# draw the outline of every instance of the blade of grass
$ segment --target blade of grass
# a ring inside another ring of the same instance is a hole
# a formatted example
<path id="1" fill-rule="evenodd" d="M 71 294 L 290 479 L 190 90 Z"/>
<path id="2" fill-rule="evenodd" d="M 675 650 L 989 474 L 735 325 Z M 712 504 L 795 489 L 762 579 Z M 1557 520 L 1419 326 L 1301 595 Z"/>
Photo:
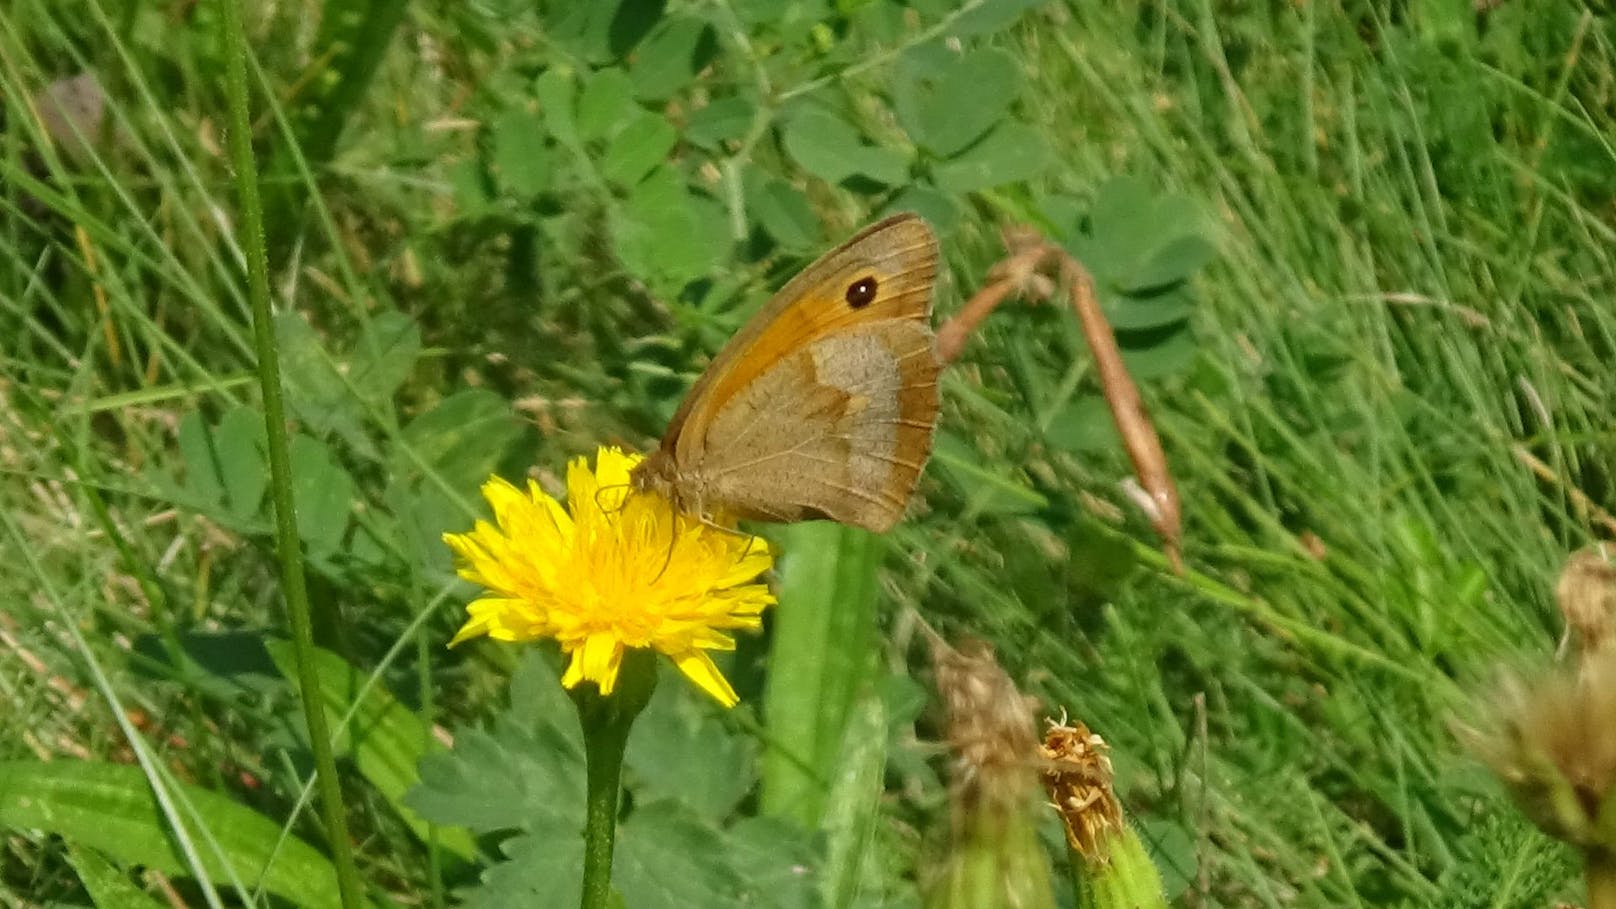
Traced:
<path id="1" fill-rule="evenodd" d="M 321 793 L 322 810 L 343 909 L 356 909 L 361 903 L 361 887 L 349 840 L 342 793 L 322 698 L 313 640 L 312 618 L 298 534 L 285 412 L 270 304 L 263 216 L 252 144 L 247 86 L 247 50 L 239 0 L 223 0 L 220 6 L 226 62 L 226 84 L 229 109 L 229 142 L 241 204 L 240 226 L 246 262 L 258 372 L 263 398 L 279 561 L 303 704 Z"/>

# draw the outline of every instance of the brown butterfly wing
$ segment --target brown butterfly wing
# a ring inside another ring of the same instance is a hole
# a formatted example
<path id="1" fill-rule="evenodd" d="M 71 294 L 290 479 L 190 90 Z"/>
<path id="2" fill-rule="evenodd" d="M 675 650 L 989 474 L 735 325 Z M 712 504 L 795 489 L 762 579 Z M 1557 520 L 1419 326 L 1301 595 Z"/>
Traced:
<path id="1" fill-rule="evenodd" d="M 845 328 L 889 320 L 910 321 L 929 326 L 938 255 L 935 237 L 923 218 L 905 212 L 874 223 L 803 270 L 770 299 L 726 345 L 697 379 L 670 423 L 660 446 L 681 461 L 705 446 L 706 433 L 714 416 L 740 391 L 805 343 Z M 868 303 L 857 308 L 847 301 L 848 290 L 856 281 L 872 277 L 876 282 L 876 296 Z"/>
<path id="2" fill-rule="evenodd" d="M 660 478 L 682 503 L 704 509 L 722 508 L 741 517 L 778 521 L 823 517 L 880 531 L 899 520 L 930 451 L 936 417 L 939 365 L 930 324 L 931 298 L 937 270 L 937 245 L 928 225 L 915 215 L 898 215 L 871 226 L 803 271 L 789 283 L 723 348 L 688 394 L 655 455 L 644 466 L 647 479 Z"/>
<path id="3" fill-rule="evenodd" d="M 715 417 L 707 433 L 713 443 L 692 463 L 681 465 L 685 481 L 703 501 L 719 505 L 738 516 L 764 520 L 791 521 L 820 517 L 884 532 L 901 518 L 931 448 L 937 410 L 939 364 L 930 330 L 925 325 L 895 320 L 832 333 L 796 350 L 741 390 Z"/>

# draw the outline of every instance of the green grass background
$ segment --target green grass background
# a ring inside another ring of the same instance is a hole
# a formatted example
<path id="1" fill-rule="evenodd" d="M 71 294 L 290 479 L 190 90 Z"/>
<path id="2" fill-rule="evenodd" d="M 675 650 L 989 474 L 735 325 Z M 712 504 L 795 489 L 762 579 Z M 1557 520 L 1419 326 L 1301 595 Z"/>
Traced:
<path id="1" fill-rule="evenodd" d="M 1119 788 L 1183 906 L 1541 906 L 1576 894 L 1574 871 L 1456 746 L 1448 726 L 1500 665 L 1547 660 L 1560 634 L 1549 591 L 1566 553 L 1610 532 L 1616 199 L 1616 14 L 1599 2 L 1465 3 L 976 2 L 968 13 L 999 16 L 971 34 L 945 3 L 622 4 L 604 21 L 582 4 L 330 2 L 248 9 L 280 339 L 299 437 L 292 445 L 321 644 L 346 661 L 331 676 L 392 693 L 360 712 L 398 738 L 350 747 L 345 765 L 362 871 L 377 901 L 446 903 L 502 854 L 494 820 L 477 843 L 401 810 L 432 724 L 466 731 L 494 723 L 519 654 L 491 646 L 444 652 L 469 591 L 453 583 L 439 533 L 469 527 L 488 472 L 557 481 L 566 460 L 604 443 L 651 446 L 693 373 L 770 288 L 882 209 L 918 204 L 945 228 L 941 314 L 954 311 L 1002 253 L 998 228 L 1024 220 L 1103 259 L 1187 230 L 1217 249 L 1186 289 L 1189 318 L 1125 337 L 1184 499 L 1186 576 L 1168 574 L 1147 524 L 1118 488 L 1129 467 L 1107 434 L 1085 350 L 1066 312 L 1011 305 L 989 322 L 947 377 L 940 447 L 907 523 L 880 542 L 817 528 L 788 530 L 779 634 L 813 642 L 789 674 L 770 674 L 769 640 L 747 644 L 732 669 L 748 705 L 721 719 L 693 707 L 686 752 L 720 740 L 765 788 L 712 799 L 714 829 L 769 815 L 812 829 L 851 811 L 868 821 L 861 904 L 905 905 L 946 815 L 916 612 L 950 635 L 983 635 L 1029 692 L 1085 721 L 1114 745 Z M 234 191 L 225 148 L 214 3 L 15 0 L 0 15 L 0 670 L 0 757 L 10 762 L 153 759 L 140 779 L 195 784 L 318 844 L 313 812 L 293 813 L 307 768 L 290 690 L 261 644 L 283 626 L 271 543 Z M 1014 180 L 965 181 L 899 111 L 904 80 L 960 50 L 997 50 L 1014 68 L 1008 95 L 944 83 L 931 124 L 984 109 L 1030 153 L 991 160 Z M 21 814 L 7 814 L 0 869 L 5 905 L 89 904 L 94 885 L 159 861 Z M 89 136 L 40 127 L 41 91 L 81 72 L 99 80 L 107 113 Z M 866 791 L 839 739 L 876 702 L 891 737 Z M 659 15 L 694 23 L 683 69 L 651 70 L 649 38 L 631 24 Z M 793 123 L 815 114 L 847 126 L 816 153 L 792 144 Z M 492 772 L 465 785 L 512 786 Z"/>

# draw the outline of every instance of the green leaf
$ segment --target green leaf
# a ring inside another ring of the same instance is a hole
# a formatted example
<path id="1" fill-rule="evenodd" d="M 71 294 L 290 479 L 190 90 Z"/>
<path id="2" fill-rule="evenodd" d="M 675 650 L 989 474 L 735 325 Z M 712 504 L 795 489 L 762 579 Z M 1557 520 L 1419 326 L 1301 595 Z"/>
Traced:
<path id="1" fill-rule="evenodd" d="M 959 17 L 946 32 L 949 36 L 957 38 L 969 37 L 1003 30 L 1016 22 L 1023 14 L 1044 4 L 1048 0 L 985 0 L 979 6 Z"/>
<path id="2" fill-rule="evenodd" d="M 743 909 L 747 904 L 742 879 L 728 861 L 728 852 L 720 831 L 696 817 L 680 803 L 663 800 L 640 806 L 622 826 L 613 864 L 613 881 L 628 906 L 638 909 L 686 909 L 698 906 L 714 909 Z"/>
<path id="3" fill-rule="evenodd" d="M 523 199 L 534 197 L 548 190 L 551 186 L 554 167 L 544 128 L 545 122 L 537 112 L 516 109 L 502 113 L 490 126 L 490 167 L 498 186 L 505 192 Z"/>
<path id="4" fill-rule="evenodd" d="M 1104 398 L 1096 394 L 1075 398 L 1052 418 L 1044 434 L 1046 442 L 1055 448 L 1081 454 L 1110 454 L 1119 450 L 1120 442 L 1109 407 Z"/>
<path id="5" fill-rule="evenodd" d="M 715 150 L 724 142 L 741 140 L 750 128 L 758 108 L 756 98 L 746 93 L 715 100 L 691 113 L 686 123 L 684 138 L 694 145 L 709 150 Z"/>
<path id="6" fill-rule="evenodd" d="M 822 882 L 825 905 L 849 906 L 861 891 L 867 890 L 866 882 L 875 869 L 866 860 L 870 854 L 880 821 L 888 738 L 886 717 L 881 700 L 872 693 L 867 693 L 858 700 L 848 720 L 837 760 L 833 763 L 822 827 L 827 841 L 825 866 Z"/>
<path id="7" fill-rule="evenodd" d="M 652 102 L 668 99 L 695 80 L 696 76 L 717 55 L 718 47 L 713 26 L 700 17 L 692 15 L 667 16 L 634 56 L 629 73 L 638 97 Z"/>
<path id="8" fill-rule="evenodd" d="M 625 766 L 638 792 L 650 799 L 665 798 L 681 801 L 704 819 L 716 822 L 727 816 L 755 784 L 754 750 L 749 742 L 730 733 L 707 697 L 697 693 L 681 679 L 665 679 L 635 723 L 625 757 Z"/>
<path id="9" fill-rule="evenodd" d="M 535 79 L 533 90 L 539 113 L 550 133 L 562 145 L 581 153 L 582 147 L 575 108 L 577 89 L 574 79 L 570 73 L 558 68 L 551 68 Z"/>
<path id="10" fill-rule="evenodd" d="M 1008 115 L 1021 90 L 1021 73 L 1010 55 L 996 49 L 981 49 L 962 55 L 944 54 L 939 62 L 930 55 L 907 54 L 893 95 L 898 119 L 913 140 L 940 157 L 951 158 L 975 142 Z"/>
<path id="11" fill-rule="evenodd" d="M 138 767 L 88 761 L 0 762 L 0 828 L 43 830 L 105 854 L 121 865 L 142 865 L 171 875 L 189 877 L 193 873 L 173 836 L 146 778 Z M 206 839 L 195 828 L 190 832 L 204 870 L 219 885 L 233 874 L 247 884 L 306 908 L 340 907 L 335 872 L 325 857 L 295 836 L 282 837 L 281 825 L 218 793 L 185 783 L 172 787 L 207 828 Z"/>
<path id="12" fill-rule="evenodd" d="M 378 314 L 367 320 L 353 353 L 350 380 L 363 398 L 375 402 L 387 401 L 402 385 L 413 369 L 421 349 L 421 335 L 415 321 L 403 313 L 390 310 Z"/>
<path id="13" fill-rule="evenodd" d="M 732 244 L 727 217 L 722 207 L 710 198 L 692 193 L 676 169 L 661 166 L 635 187 L 624 204 L 613 209 L 611 220 L 614 247 L 621 261 L 632 273 L 662 289 L 676 292 L 691 281 L 709 274 L 727 257 Z"/>
<path id="14" fill-rule="evenodd" d="M 622 187 L 632 187 L 658 166 L 664 162 L 677 141 L 677 135 L 673 127 L 662 116 L 641 110 L 612 140 L 600 164 L 601 173 L 608 180 Z"/>
<path id="15" fill-rule="evenodd" d="M 1189 288 L 1181 284 L 1165 292 L 1136 295 L 1120 294 L 1104 289 L 1100 294 L 1101 302 L 1113 331 L 1142 331 L 1162 328 L 1188 319 L 1194 309 L 1193 297 Z"/>
<path id="16" fill-rule="evenodd" d="M 772 176 L 758 168 L 749 168 L 746 173 L 748 207 L 757 223 L 782 247 L 789 250 L 803 251 L 816 249 L 823 244 L 823 236 L 819 219 L 803 194 L 788 183 Z"/>
<path id="17" fill-rule="evenodd" d="M 779 564 L 779 598 L 765 700 L 770 748 L 764 752 L 762 806 L 765 814 L 792 818 L 805 827 L 817 828 L 823 808 L 824 782 L 836 776 L 836 762 L 852 707 L 870 676 L 875 657 L 875 617 L 879 594 L 877 573 L 886 546 L 878 536 L 825 521 L 790 525 L 781 531 L 783 556 Z"/>
<path id="18" fill-rule="evenodd" d="M 365 418 L 360 402 L 350 391 L 334 356 L 325 349 L 318 335 L 300 311 L 286 309 L 275 316 L 276 337 L 289 404 L 298 417 L 317 433 L 335 432 L 360 455 L 367 458 L 376 456 L 375 447 L 364 430 Z"/>
<path id="19" fill-rule="evenodd" d="M 1124 289 L 1135 293 L 1186 281 L 1215 257 L 1217 252 L 1213 244 L 1199 234 L 1190 234 L 1172 238 L 1154 250 L 1140 269 L 1131 276 Z"/>
<path id="20" fill-rule="evenodd" d="M 819 868 L 824 863 L 813 834 L 783 819 L 763 816 L 752 816 L 740 820 L 727 831 L 728 850 L 733 864 L 744 878 L 750 906 L 762 909 L 817 909 L 824 905 L 819 896 Z"/>
<path id="21" fill-rule="evenodd" d="M 347 530 L 351 508 L 356 498 L 356 486 L 350 475 L 332 456 L 324 443 L 303 434 L 295 434 L 290 441 L 290 455 L 298 532 L 312 556 L 318 557 L 331 554 L 339 548 Z"/>
<path id="22" fill-rule="evenodd" d="M 899 152 L 864 144 L 859 132 L 844 119 L 822 110 L 813 110 L 799 115 L 788 122 L 782 139 L 786 150 L 797 163 L 810 173 L 830 183 L 838 184 L 854 176 L 861 176 L 882 184 L 895 185 L 907 181 L 908 158 Z"/>
<path id="23" fill-rule="evenodd" d="M 561 47 L 570 55 L 591 63 L 606 63 L 626 55 L 648 34 L 662 16 L 665 0 L 552 0 L 541 5 L 541 19 L 545 22 L 547 37 Z"/>
<path id="24" fill-rule="evenodd" d="M 510 683 L 510 707 L 495 718 L 491 728 L 457 730 L 452 750 L 427 754 L 419 763 L 420 782 L 403 800 L 424 818 L 437 824 L 463 826 L 478 834 L 509 830 L 560 830 L 575 841 L 583 825 L 585 772 L 582 736 L 574 707 L 561 688 L 556 672 L 536 653 L 530 653 L 520 664 Z"/>
<path id="25" fill-rule="evenodd" d="M 939 165 L 935 170 L 936 181 L 941 188 L 951 193 L 962 194 L 1030 179 L 1041 173 L 1053 159 L 1043 134 L 1026 124 L 1016 121 L 1004 121 L 997 126 L 980 141 L 954 158 Z"/>
<path id="26" fill-rule="evenodd" d="M 1175 330 L 1145 333 L 1144 337 L 1136 339 L 1119 334 L 1123 362 L 1135 379 L 1142 382 L 1180 374 L 1194 365 L 1198 350 L 1193 334 L 1186 326 Z"/>
<path id="27" fill-rule="evenodd" d="M 225 494 L 215 435 L 199 411 L 191 410 L 182 415 L 177 431 L 176 441 L 185 469 L 184 489 L 200 503 L 215 504 L 224 502 Z"/>
<path id="28" fill-rule="evenodd" d="M 904 212 L 913 212 L 922 216 L 940 236 L 947 236 L 953 233 L 959 222 L 962 213 L 959 205 L 954 198 L 927 185 L 918 183 L 906 187 L 882 209 L 882 216 Z"/>
<path id="29" fill-rule="evenodd" d="M 614 135 L 639 114 L 646 113 L 633 99 L 634 87 L 628 76 L 619 69 L 609 67 L 590 76 L 578 98 L 576 106 L 576 122 L 580 137 L 586 141 L 604 140 Z"/>
<path id="30" fill-rule="evenodd" d="M 522 433 L 507 401 L 493 392 L 483 389 L 471 389 L 455 393 L 409 423 L 402 432 L 402 438 L 421 462 L 438 473 L 451 489 L 470 493 L 493 473 L 509 447 Z M 393 456 L 394 478 L 420 475 L 420 468 L 400 451 Z"/>
<path id="31" fill-rule="evenodd" d="M 460 905 L 468 909 L 507 909 L 511 907 L 531 907 L 569 906 L 577 903 L 582 888 L 583 847 L 581 815 L 569 823 L 541 829 L 534 833 L 510 838 L 500 845 L 506 860 L 491 866 L 482 873 L 480 886 L 463 894 Z"/>
<path id="32" fill-rule="evenodd" d="M 352 709 L 353 717 L 333 744 L 341 755 L 351 757 L 363 777 L 376 789 L 423 843 L 430 842 L 430 826 L 405 802 L 405 794 L 420 781 L 417 766 L 426 755 L 443 751 L 434 744 L 429 726 L 394 697 L 378 680 L 371 685 L 369 676 L 328 650 L 316 649 L 315 658 L 320 688 L 319 695 L 333 726 Z M 286 641 L 265 641 L 265 646 L 278 669 L 294 689 L 301 690 L 292 645 Z M 452 827 L 436 831 L 438 846 L 468 861 L 476 857 L 475 843 L 464 829 Z M 365 697 L 355 703 L 362 690 Z"/>
<path id="33" fill-rule="evenodd" d="M 168 904 L 159 902 L 133 883 L 126 874 L 110 863 L 98 851 L 70 845 L 67 853 L 68 859 L 97 909 L 164 909 Z"/>

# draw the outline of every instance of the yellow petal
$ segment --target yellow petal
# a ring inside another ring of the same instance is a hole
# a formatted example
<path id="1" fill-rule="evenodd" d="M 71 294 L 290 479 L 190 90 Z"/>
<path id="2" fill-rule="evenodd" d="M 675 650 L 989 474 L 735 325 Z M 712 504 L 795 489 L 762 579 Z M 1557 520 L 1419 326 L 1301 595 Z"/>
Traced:
<path id="1" fill-rule="evenodd" d="M 738 696 L 714 663 L 703 651 L 693 649 L 669 655 L 679 670 L 698 686 L 711 695 L 726 707 L 733 707 L 738 701 Z"/>

